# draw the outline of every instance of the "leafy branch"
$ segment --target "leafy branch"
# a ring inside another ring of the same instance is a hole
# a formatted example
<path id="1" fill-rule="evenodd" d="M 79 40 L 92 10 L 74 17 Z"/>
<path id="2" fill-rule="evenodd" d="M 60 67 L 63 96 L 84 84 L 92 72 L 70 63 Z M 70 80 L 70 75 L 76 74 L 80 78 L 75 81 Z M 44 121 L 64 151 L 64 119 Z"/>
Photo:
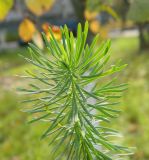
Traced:
<path id="1" fill-rule="evenodd" d="M 108 51 L 111 43 L 109 39 L 98 46 L 97 43 L 99 35 L 94 38 L 90 46 L 86 42 L 88 30 L 88 22 L 86 22 L 83 32 L 82 29 L 81 24 L 78 24 L 77 35 L 76 39 L 71 31 L 70 33 L 66 25 L 62 29 L 61 27 L 62 38 L 61 42 L 56 40 L 50 28 L 49 30 L 51 35 L 50 43 L 43 32 L 43 37 L 49 54 L 44 53 L 33 44 L 29 44 L 29 50 L 31 54 L 31 58 L 24 58 L 39 69 L 35 72 L 27 71 L 28 75 L 23 77 L 33 80 L 28 89 L 19 89 L 28 95 L 35 95 L 23 102 L 28 103 L 26 102 L 33 103 L 31 108 L 24 110 L 36 116 L 29 122 L 32 123 L 38 121 L 45 121 L 50 125 L 40 138 L 51 137 L 49 144 L 54 144 L 53 154 L 56 159 L 62 159 L 63 155 L 68 160 L 92 160 L 96 159 L 101 160 L 111 160 L 119 159 L 129 151 L 127 147 L 123 147 L 113 143 L 110 137 L 120 136 L 118 132 L 110 128 L 104 126 L 103 122 L 110 122 L 112 118 L 116 118 L 120 111 L 115 108 L 118 102 L 117 98 L 121 98 L 121 93 L 125 90 L 127 86 L 126 84 L 114 85 L 115 78 L 109 82 L 103 85 L 98 85 L 97 81 L 102 78 L 122 70 L 127 65 L 121 65 L 118 63 L 105 71 L 105 66 L 108 61 L 110 56 Z M 95 83 L 94 87 L 89 91 L 85 88 L 90 84 Z M 95 103 L 90 102 L 90 98 L 94 99 Z"/>

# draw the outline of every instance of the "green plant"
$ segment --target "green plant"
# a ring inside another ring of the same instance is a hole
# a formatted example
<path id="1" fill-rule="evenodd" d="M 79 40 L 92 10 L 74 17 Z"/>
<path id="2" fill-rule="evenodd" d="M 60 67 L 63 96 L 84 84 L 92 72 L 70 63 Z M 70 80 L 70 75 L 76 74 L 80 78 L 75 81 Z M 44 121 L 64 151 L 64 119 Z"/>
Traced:
<path id="1" fill-rule="evenodd" d="M 95 159 L 102 160 L 106 160 L 119 159 L 124 154 L 128 152 L 128 148 L 117 145 L 112 142 L 111 136 L 119 136 L 118 132 L 110 128 L 106 127 L 103 123 L 110 122 L 112 118 L 116 118 L 120 111 L 115 108 L 115 106 L 118 102 L 117 98 L 120 98 L 121 92 L 126 88 L 127 84 L 114 85 L 115 78 L 103 85 L 98 85 L 97 80 L 109 75 L 110 75 L 123 69 L 127 65 L 121 65 L 118 63 L 110 67 L 110 69 L 105 70 L 105 66 L 111 56 L 108 51 L 110 47 L 110 40 L 103 42 L 97 49 L 97 42 L 100 35 L 97 35 L 89 46 L 86 41 L 88 30 L 88 22 L 86 22 L 83 32 L 82 29 L 81 24 L 78 24 L 77 37 L 76 39 L 71 31 L 70 33 L 67 27 L 61 28 L 62 36 L 62 41 L 57 41 L 54 37 L 51 29 L 49 29 L 51 36 L 50 43 L 43 33 L 44 40 L 48 50 L 48 54 L 45 54 L 33 44 L 30 44 L 29 50 L 32 58 L 24 58 L 29 62 L 36 66 L 39 69 L 33 72 L 27 71 L 28 75 L 24 78 L 29 78 L 34 81 L 29 85 L 30 87 L 26 89 L 20 88 L 19 90 L 31 95 L 34 94 L 34 98 L 25 100 L 24 102 L 30 102 L 34 103 L 32 107 L 27 108 L 25 111 L 36 116 L 29 122 L 32 123 L 40 120 L 48 123 L 49 127 L 40 138 L 51 137 L 49 142 L 55 146 L 52 153 L 56 159 L 62 159 L 62 157 L 73 160 L 82 160 L 80 159 L 91 160 Z M 92 83 L 96 84 L 92 87 L 90 91 L 86 89 L 86 86 Z M 90 98 L 94 99 L 95 103 L 90 102 Z M 117 99 L 115 103 L 113 99 Z M 36 79 L 39 82 L 35 82 Z"/>

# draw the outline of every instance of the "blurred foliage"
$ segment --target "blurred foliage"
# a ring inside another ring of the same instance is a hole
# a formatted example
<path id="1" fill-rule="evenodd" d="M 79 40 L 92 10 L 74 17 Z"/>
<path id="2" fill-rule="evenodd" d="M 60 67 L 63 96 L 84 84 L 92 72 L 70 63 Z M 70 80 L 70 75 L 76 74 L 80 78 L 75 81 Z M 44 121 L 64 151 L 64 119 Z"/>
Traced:
<path id="1" fill-rule="evenodd" d="M 27 9 L 35 15 L 37 16 L 41 16 L 42 15 L 51 9 L 54 4 L 55 0 L 41 0 L 43 1 L 39 0 L 23 0 L 23 2 L 25 2 Z M 14 3 L 15 5 L 14 0 L 0 0 L 0 21 L 3 21 L 6 17 L 8 14 L 10 10 L 13 7 Z"/>
<path id="2" fill-rule="evenodd" d="M 122 20 L 122 29 L 125 25 L 126 20 L 132 20 L 137 27 L 139 32 L 140 45 L 140 49 L 142 50 L 147 49 L 149 48 L 149 39 L 148 41 L 149 33 L 149 1 L 147 0 L 113 0 L 113 4 L 115 9 L 120 16 L 120 17 Z"/>
<path id="3" fill-rule="evenodd" d="M 11 0 L 0 0 L 0 21 L 3 21 L 9 12 L 13 5 L 13 2 L 15 1 Z"/>
<path id="4" fill-rule="evenodd" d="M 103 25 L 99 22 L 101 21 L 99 21 L 95 19 L 95 20 L 90 21 L 90 26 L 89 26 L 91 31 L 93 31 L 91 32 L 95 34 L 99 33 L 102 39 L 107 39 L 108 37 L 108 32 L 109 30 L 108 25 L 110 24 Z"/>
<path id="5" fill-rule="evenodd" d="M 100 22 L 97 20 L 94 20 L 90 21 L 90 26 L 89 26 L 91 31 L 96 34 L 97 33 L 99 32 L 101 27 L 100 26 Z"/>
<path id="6" fill-rule="evenodd" d="M 89 11 L 91 11 L 95 12 L 95 11 L 99 13 L 101 12 L 105 12 L 112 16 L 113 17 L 117 19 L 118 17 L 117 13 L 115 11 L 112 7 L 112 4 L 110 0 L 104 0 L 106 1 L 101 0 L 97 0 L 91 1 L 93 0 L 87 0 L 86 7 Z"/>
<path id="7" fill-rule="evenodd" d="M 25 3 L 28 8 L 31 12 L 37 16 L 41 16 L 42 15 L 51 9 L 53 5 L 55 0 L 25 0 Z"/>
<path id="8" fill-rule="evenodd" d="M 96 1 L 88 0 L 84 1 L 84 0 L 79 1 L 77 0 L 71 0 L 72 3 L 75 10 L 75 14 L 79 16 L 79 21 L 83 23 L 82 18 L 85 21 L 86 18 L 91 24 L 91 32 L 93 33 L 97 33 L 99 32 L 103 38 L 107 38 L 107 34 L 109 30 L 109 18 L 110 20 L 114 19 L 118 19 L 118 16 L 112 6 L 112 0 L 105 0 L 107 1 L 99 0 L 94 0 Z M 40 34 L 39 31 L 41 29 L 41 25 L 35 22 L 37 22 L 38 17 L 42 15 L 51 9 L 55 2 L 55 0 L 42 0 L 44 1 L 36 0 L 24 0 L 22 4 L 22 5 L 26 5 L 26 12 L 29 11 L 36 17 L 33 22 L 32 18 L 30 17 L 24 17 L 19 27 L 19 33 L 20 37 L 24 42 L 28 42 L 32 40 L 41 48 L 43 48 L 43 42 Z M 61 39 L 61 34 L 59 31 L 55 31 L 55 26 L 52 28 L 55 33 L 55 37 L 58 39 Z M 106 23 L 103 25 L 101 18 L 102 17 L 106 17 Z M 50 33 L 49 33 L 46 28 L 46 33 L 47 37 L 50 37 Z M 7 5 L 5 1 L 2 2 L 6 5 Z M 108 15 L 103 15 L 103 13 L 105 13 Z M 42 24 L 46 24 L 46 22 Z M 15 5 L 15 4 L 16 3 L 12 4 Z M 96 22 L 99 21 L 98 23 Z"/>
<path id="9" fill-rule="evenodd" d="M 50 25 L 47 23 L 43 23 L 42 26 L 42 28 L 45 34 L 48 41 L 50 41 L 51 35 L 49 31 L 49 26 L 51 28 L 53 33 L 56 40 L 61 40 L 62 36 L 62 34 L 60 28 L 60 27 L 54 25 Z"/>
<path id="10" fill-rule="evenodd" d="M 26 18 L 20 23 L 19 28 L 19 35 L 21 39 L 25 42 L 33 41 L 40 49 L 43 49 L 44 47 L 43 40 L 41 34 L 38 30 L 35 25 L 29 18 Z M 51 35 L 49 31 L 49 26 L 52 30 L 54 35 L 57 40 L 61 40 L 62 36 L 60 29 L 60 27 L 53 25 L 51 25 L 47 23 L 43 23 L 41 27 L 44 32 L 45 33 L 48 40 L 49 42 L 50 40 Z"/>
<path id="11" fill-rule="evenodd" d="M 91 1 L 93 0 L 87 0 L 86 3 L 86 8 L 84 12 L 84 18 L 88 20 L 90 25 L 90 29 L 93 34 L 95 34 L 99 33 L 103 39 L 109 38 L 108 37 L 108 33 L 112 27 L 112 21 L 118 20 L 118 15 L 112 6 L 112 4 L 113 4 L 111 0 L 105 0 L 107 1 L 99 0 Z"/>
<path id="12" fill-rule="evenodd" d="M 124 26 L 125 21 L 126 23 L 127 17 L 127 13 L 129 9 L 129 0 L 113 0 L 112 6 L 113 4 L 114 9 L 118 15 L 119 17 L 122 21 L 122 22 Z M 122 27 L 124 27 L 123 25 Z"/>
<path id="13" fill-rule="evenodd" d="M 36 30 L 36 28 L 33 22 L 30 20 L 26 18 L 26 19 L 23 20 L 19 26 L 19 35 L 24 42 L 29 42 L 32 38 Z"/>
<path id="14" fill-rule="evenodd" d="M 88 20 L 89 21 L 96 18 L 98 16 L 98 12 L 96 11 L 91 11 L 87 9 L 84 11 L 84 15 L 87 21 Z"/>
<path id="15" fill-rule="evenodd" d="M 149 8 L 148 10 L 149 6 L 149 1 L 147 0 L 140 0 L 142 1 L 137 0 L 133 0 L 130 4 L 130 8 L 128 14 L 128 18 L 132 20 L 136 23 L 139 31 L 140 44 L 140 48 L 141 50 L 148 49 L 149 47 Z"/>
<path id="16" fill-rule="evenodd" d="M 128 14 L 128 18 L 129 18 L 135 22 L 144 22 L 149 21 L 149 0 L 132 0 L 130 4 L 130 8 Z"/>
<path id="17" fill-rule="evenodd" d="M 38 45 L 38 47 L 43 48 L 43 42 L 40 34 L 38 30 L 40 30 L 40 27 L 38 26 L 29 18 L 24 17 L 21 22 L 18 29 L 19 35 L 23 42 L 28 42 L 32 40 L 33 40 L 36 45 Z M 24 0 L 22 4 L 22 5 L 24 4 L 25 5 L 26 4 L 27 9 L 35 16 L 40 16 L 44 14 L 51 9 L 55 2 L 55 0 L 42 0 L 44 1 L 38 0 Z M 1 9 L 0 16 L 0 21 L 4 21 L 10 10 L 15 4 L 13 0 L 0 0 L 0 11 Z M 57 32 L 56 33 L 56 37 L 59 37 L 59 39 L 61 38 L 61 34 Z M 48 26 L 49 28 L 49 25 Z"/>

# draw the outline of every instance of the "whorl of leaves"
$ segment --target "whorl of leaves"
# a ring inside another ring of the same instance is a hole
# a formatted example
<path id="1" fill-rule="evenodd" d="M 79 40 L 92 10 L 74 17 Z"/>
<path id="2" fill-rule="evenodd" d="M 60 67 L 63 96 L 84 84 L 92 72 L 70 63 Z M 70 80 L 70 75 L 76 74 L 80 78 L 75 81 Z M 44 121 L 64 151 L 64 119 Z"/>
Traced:
<path id="1" fill-rule="evenodd" d="M 116 105 L 122 91 L 126 88 L 126 84 L 114 85 L 114 79 L 103 85 L 96 85 L 97 80 L 109 75 L 110 75 L 123 69 L 127 65 L 119 65 L 119 63 L 110 67 L 109 69 L 105 70 L 105 65 L 109 59 L 110 56 L 108 52 L 110 45 L 110 41 L 108 40 L 102 43 L 98 47 L 97 43 L 99 36 L 98 34 L 89 46 L 86 41 L 88 30 L 88 23 L 86 22 L 83 32 L 82 29 L 81 24 L 78 24 L 77 35 L 76 39 L 71 31 L 70 33 L 66 25 L 61 29 L 62 35 L 62 41 L 56 41 L 50 28 L 51 36 L 50 43 L 44 34 L 43 35 L 46 46 L 48 50 L 48 54 L 44 53 L 34 45 L 30 44 L 29 50 L 32 58 L 24 58 L 39 69 L 35 72 L 26 71 L 30 75 L 25 77 L 30 79 L 39 81 L 31 84 L 29 89 L 19 89 L 28 94 L 35 95 L 34 98 L 25 100 L 24 102 L 33 102 L 32 108 L 26 110 L 26 112 L 33 114 L 34 118 L 29 122 L 43 121 L 50 125 L 49 126 L 42 136 L 42 138 L 49 137 L 50 145 L 54 145 L 52 153 L 56 159 L 61 159 L 63 158 L 69 160 L 113 160 L 120 159 L 127 153 L 128 149 L 125 147 L 120 146 L 111 141 L 110 136 L 119 136 L 118 132 L 110 128 L 104 126 L 102 122 L 110 122 L 112 118 L 116 118 L 120 111 L 116 109 Z M 90 91 L 85 87 L 93 83 L 95 84 Z M 94 103 L 90 102 L 90 97 L 96 102 Z M 115 102 L 112 100 L 116 98 Z"/>

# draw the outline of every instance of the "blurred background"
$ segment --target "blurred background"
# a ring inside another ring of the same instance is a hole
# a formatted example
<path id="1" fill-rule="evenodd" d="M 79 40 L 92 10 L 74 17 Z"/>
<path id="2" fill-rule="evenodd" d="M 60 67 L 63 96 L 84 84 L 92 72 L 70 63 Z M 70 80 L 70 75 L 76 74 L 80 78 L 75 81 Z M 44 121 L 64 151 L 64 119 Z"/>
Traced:
<path id="1" fill-rule="evenodd" d="M 69 28 L 75 35 L 78 22 L 84 23 L 88 19 L 90 27 L 88 42 L 89 44 L 91 41 L 93 36 L 98 33 L 101 35 L 101 39 L 104 40 L 109 38 L 112 40 L 111 53 L 111 58 L 110 63 L 114 63 L 116 60 L 121 59 L 123 63 L 127 63 L 128 67 L 119 74 L 119 81 L 129 83 L 129 88 L 123 95 L 121 106 L 124 110 L 119 119 L 114 121 L 111 125 L 115 128 L 120 130 L 124 134 L 124 138 L 120 139 L 121 142 L 128 146 L 132 146 L 136 147 L 135 154 L 127 158 L 131 160 L 149 160 L 149 91 L 149 0 L 0 0 L 0 160 L 52 160 L 49 154 L 48 139 L 41 141 L 39 139 L 41 134 L 45 129 L 45 125 L 37 123 L 31 126 L 26 123 L 28 115 L 20 111 L 22 105 L 20 101 L 25 98 L 16 93 L 16 87 L 19 86 L 26 85 L 28 81 L 24 81 L 15 75 L 22 75 L 26 69 L 32 68 L 32 66 L 24 61 L 18 54 L 27 55 L 28 53 L 26 49 L 28 41 L 36 44 L 40 49 L 44 49 L 44 44 L 40 33 L 44 31 L 48 39 L 50 37 L 48 29 L 50 25 L 56 37 L 59 41 L 61 38 L 60 26 L 67 24 Z"/>

